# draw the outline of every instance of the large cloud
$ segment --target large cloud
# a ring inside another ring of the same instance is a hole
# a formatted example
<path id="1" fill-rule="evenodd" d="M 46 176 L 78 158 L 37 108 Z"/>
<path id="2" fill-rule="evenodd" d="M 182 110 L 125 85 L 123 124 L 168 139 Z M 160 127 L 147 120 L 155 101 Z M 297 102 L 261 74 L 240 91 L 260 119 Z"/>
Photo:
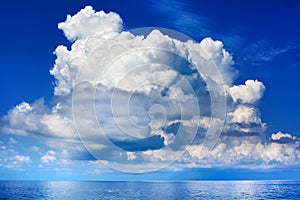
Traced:
<path id="1" fill-rule="evenodd" d="M 207 37 L 198 43 L 191 40 L 184 42 L 164 34 L 157 29 L 146 35 L 135 35 L 122 29 L 122 19 L 115 13 L 96 12 L 88 5 L 75 15 L 67 17 L 66 21 L 57 25 L 72 43 L 71 50 L 64 46 L 58 46 L 55 51 L 57 58 L 54 66 L 50 71 L 56 82 L 54 93 L 58 100 L 51 109 L 41 100 L 31 103 L 22 102 L 3 116 L 1 132 L 9 134 L 44 137 L 48 146 L 64 153 L 58 154 L 53 151 L 48 151 L 41 157 L 41 161 L 46 164 L 56 161 L 58 156 L 70 159 L 91 158 L 80 142 L 81 139 L 86 147 L 96 158 L 105 162 L 124 163 L 130 167 L 133 163 L 137 171 L 146 168 L 153 169 L 162 162 L 175 160 L 181 156 L 183 150 L 192 143 L 188 150 L 178 162 L 187 166 L 220 165 L 247 165 L 258 163 L 271 164 L 278 163 L 291 164 L 296 162 L 299 157 L 298 140 L 288 134 L 273 134 L 269 143 L 263 143 L 260 138 L 267 125 L 262 122 L 257 105 L 265 90 L 263 83 L 256 80 L 246 80 L 244 85 L 232 85 L 237 74 L 233 66 L 232 56 L 225 50 L 222 42 Z M 222 107 L 214 107 L 214 99 L 220 100 L 228 98 L 227 119 L 222 136 L 213 132 L 213 127 L 222 127 Z M 112 142 L 119 147 L 129 151 L 115 151 L 110 142 Z M 294 138 L 291 143 L 278 143 L 283 138 Z M 218 139 L 216 146 L 211 150 L 212 139 Z M 212 108 L 218 111 L 213 113 Z"/>
<path id="2" fill-rule="evenodd" d="M 2 132 L 16 134 L 25 136 L 30 135 L 36 135 L 48 137 L 63 138 L 73 138 L 77 137 L 72 121 L 66 113 L 61 112 L 62 108 L 60 102 L 50 110 L 49 108 L 44 105 L 44 101 L 42 100 L 38 100 L 31 105 L 25 102 L 21 103 L 14 108 L 8 112 L 7 116 L 5 116 L 3 120 L 5 121 L 6 125 L 2 128 Z"/>
<path id="3" fill-rule="evenodd" d="M 205 158 L 197 151 L 202 146 L 191 146 L 188 150 L 188 154 L 186 160 L 194 161 L 194 165 L 207 166 L 230 166 L 251 167 L 249 168 L 258 167 L 276 167 L 284 165 L 288 166 L 292 166 L 299 165 L 300 152 L 299 149 L 299 142 L 289 143 L 282 143 L 280 144 L 275 142 L 269 143 L 264 143 L 260 142 L 256 143 L 246 140 L 242 141 L 236 141 L 236 145 L 227 145 L 226 143 L 227 141 L 220 142 Z"/>

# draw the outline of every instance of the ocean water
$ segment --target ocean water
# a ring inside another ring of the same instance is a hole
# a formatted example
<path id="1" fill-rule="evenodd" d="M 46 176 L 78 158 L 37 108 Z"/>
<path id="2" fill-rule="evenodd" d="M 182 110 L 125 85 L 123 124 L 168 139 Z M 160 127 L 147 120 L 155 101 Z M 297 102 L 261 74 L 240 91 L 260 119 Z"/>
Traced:
<path id="1" fill-rule="evenodd" d="M 182 182 L 95 182 L 59 182 L 52 181 L 48 182 L 36 181 L 0 181 L 0 199 L 70 199 L 74 200 L 79 199 L 134 199 L 161 200 L 176 199 L 180 200 L 185 199 L 257 199 L 300 199 L 300 182 L 294 181 L 204 181 Z"/>

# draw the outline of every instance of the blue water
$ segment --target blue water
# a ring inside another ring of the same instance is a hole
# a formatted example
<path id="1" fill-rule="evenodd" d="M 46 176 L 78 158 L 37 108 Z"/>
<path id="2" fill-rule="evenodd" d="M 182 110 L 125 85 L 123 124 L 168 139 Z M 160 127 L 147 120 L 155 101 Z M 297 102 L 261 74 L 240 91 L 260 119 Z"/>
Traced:
<path id="1" fill-rule="evenodd" d="M 0 199 L 75 199 L 143 199 L 152 200 L 160 199 L 164 200 L 173 199 L 253 199 L 300 199 L 300 182 L 294 181 L 211 181 L 189 182 L 56 182 L 26 181 L 0 181 Z"/>

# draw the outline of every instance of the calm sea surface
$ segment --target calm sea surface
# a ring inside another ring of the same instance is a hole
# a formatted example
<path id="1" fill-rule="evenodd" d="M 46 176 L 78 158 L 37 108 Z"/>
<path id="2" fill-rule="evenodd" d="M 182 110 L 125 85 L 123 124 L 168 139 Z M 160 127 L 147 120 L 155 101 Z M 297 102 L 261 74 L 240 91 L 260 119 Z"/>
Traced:
<path id="1" fill-rule="evenodd" d="M 188 182 L 62 182 L 22 181 L 0 181 L 0 199 L 86 199 L 145 199 L 149 200 L 154 199 L 160 199 L 164 200 L 173 199 L 253 199 L 300 199 L 300 182 L 296 181 L 210 181 Z"/>

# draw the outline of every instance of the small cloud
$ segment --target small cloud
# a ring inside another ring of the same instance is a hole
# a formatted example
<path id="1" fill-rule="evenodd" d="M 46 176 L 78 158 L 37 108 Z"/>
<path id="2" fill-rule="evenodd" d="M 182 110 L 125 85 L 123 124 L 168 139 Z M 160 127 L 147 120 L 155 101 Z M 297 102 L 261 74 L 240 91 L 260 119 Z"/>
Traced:
<path id="1" fill-rule="evenodd" d="M 38 153 L 40 152 L 40 148 L 36 146 L 31 146 L 29 149 L 30 151 Z"/>
<path id="2" fill-rule="evenodd" d="M 129 160 L 133 160 L 137 158 L 137 157 L 134 152 L 129 152 L 125 153 L 127 154 L 127 159 Z"/>
<path id="3" fill-rule="evenodd" d="M 56 152 L 52 150 L 49 150 L 45 155 L 41 157 L 41 161 L 44 163 L 49 163 L 53 162 L 57 159 L 56 156 Z"/>
<path id="4" fill-rule="evenodd" d="M 28 156 L 18 155 L 18 154 L 6 160 L 6 163 L 5 161 L 4 165 L 6 168 L 17 169 L 21 169 L 25 166 L 23 165 L 28 165 L 32 163 L 31 158 Z"/>
<path id="5" fill-rule="evenodd" d="M 291 142 L 293 143 L 298 140 L 296 136 L 292 136 L 291 134 L 287 133 L 283 133 L 279 131 L 279 132 L 272 134 L 270 140 L 271 142 L 282 143 L 291 143 Z"/>
<path id="6" fill-rule="evenodd" d="M 30 163 L 31 161 L 30 157 L 28 156 L 17 155 L 14 157 L 14 161 L 15 160 L 18 162 L 26 163 Z"/>
<path id="7" fill-rule="evenodd" d="M 243 103 L 250 103 L 252 104 L 256 102 L 261 99 L 266 88 L 262 82 L 255 80 L 247 80 L 244 85 L 240 85 L 236 86 L 236 85 L 233 86 L 228 88 L 227 90 L 234 102 L 236 102 L 240 101 Z"/>
<path id="8" fill-rule="evenodd" d="M 11 145 L 17 144 L 18 143 L 14 138 L 11 137 L 8 139 L 8 143 Z"/>

